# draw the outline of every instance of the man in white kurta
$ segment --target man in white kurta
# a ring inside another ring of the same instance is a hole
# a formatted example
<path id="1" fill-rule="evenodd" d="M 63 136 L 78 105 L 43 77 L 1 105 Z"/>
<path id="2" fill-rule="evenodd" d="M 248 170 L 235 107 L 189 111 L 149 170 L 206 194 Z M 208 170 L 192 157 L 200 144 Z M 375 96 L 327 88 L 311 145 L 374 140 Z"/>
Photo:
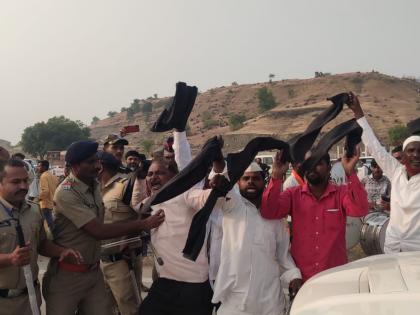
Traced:
<path id="1" fill-rule="evenodd" d="M 222 302 L 221 306 L 217 313 L 219 315 L 275 315 L 284 314 L 285 300 L 281 284 L 281 279 L 288 283 L 295 279 L 300 279 L 301 275 L 289 253 L 289 237 L 283 220 L 267 220 L 262 218 L 258 209 L 252 202 L 243 196 L 254 196 L 253 201 L 261 197 L 264 188 L 262 171 L 257 164 L 253 163 L 238 183 L 241 195 L 233 190 L 227 195 L 227 200 L 222 207 L 223 217 L 223 233 L 221 255 L 221 261 L 214 288 L 213 303 Z M 254 183 L 250 183 L 253 179 L 248 177 L 261 177 L 261 187 Z"/>
<path id="2" fill-rule="evenodd" d="M 388 175 L 392 185 L 391 196 L 391 204 L 390 221 L 386 233 L 384 253 L 392 253 L 406 251 L 416 251 L 420 250 L 420 136 L 411 136 L 403 143 L 403 164 L 393 157 L 379 142 L 365 117 L 357 97 L 350 93 L 351 99 L 349 106 L 353 111 L 358 123 L 363 129 L 362 139 L 369 151 L 383 171 Z"/>

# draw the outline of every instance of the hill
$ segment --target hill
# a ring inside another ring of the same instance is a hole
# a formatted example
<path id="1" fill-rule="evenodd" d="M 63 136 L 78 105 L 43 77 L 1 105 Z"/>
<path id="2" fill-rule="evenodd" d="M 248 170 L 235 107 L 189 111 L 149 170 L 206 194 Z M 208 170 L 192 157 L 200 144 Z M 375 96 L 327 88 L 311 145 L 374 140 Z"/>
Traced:
<path id="1" fill-rule="evenodd" d="M 225 147 L 227 151 L 234 151 L 240 149 L 249 139 L 258 135 L 272 135 L 285 140 L 302 131 L 317 114 L 331 104 L 326 98 L 345 91 L 354 91 L 359 95 L 361 102 L 370 122 L 378 136 L 384 144 L 388 143 L 387 133 L 390 127 L 400 124 L 404 124 L 411 120 L 420 116 L 420 83 L 410 78 L 399 78 L 382 74 L 377 72 L 363 73 L 359 72 L 333 75 L 325 75 L 310 79 L 295 79 L 253 84 L 239 85 L 234 82 L 231 86 L 214 88 L 199 94 L 189 121 L 189 139 L 194 150 L 198 149 L 206 139 L 214 135 L 223 134 L 225 138 Z M 96 139 L 102 139 L 109 133 L 117 133 L 123 126 L 131 124 L 140 124 L 140 133 L 126 136 L 131 146 L 142 150 L 142 141 L 147 140 L 153 141 L 156 150 L 168 135 L 151 133 L 149 129 L 161 111 L 172 100 L 168 98 L 150 98 L 146 100 L 140 100 L 140 105 L 151 104 L 151 112 L 144 113 L 140 112 L 136 113 L 128 120 L 126 111 L 117 113 L 112 117 L 101 120 L 90 126 L 92 137 Z M 270 110 L 262 113 L 259 110 L 257 92 L 262 86 L 271 90 L 276 100 L 276 106 Z M 230 130 L 229 119 L 235 114 L 242 115 L 245 120 L 238 130 Z M 352 117 L 350 110 L 346 109 L 332 122 L 326 126 L 324 132 L 333 126 Z"/>
<path id="2" fill-rule="evenodd" d="M 9 151 L 12 149 L 12 146 L 10 142 L 2 139 L 0 139 L 0 146 L 4 148 Z"/>

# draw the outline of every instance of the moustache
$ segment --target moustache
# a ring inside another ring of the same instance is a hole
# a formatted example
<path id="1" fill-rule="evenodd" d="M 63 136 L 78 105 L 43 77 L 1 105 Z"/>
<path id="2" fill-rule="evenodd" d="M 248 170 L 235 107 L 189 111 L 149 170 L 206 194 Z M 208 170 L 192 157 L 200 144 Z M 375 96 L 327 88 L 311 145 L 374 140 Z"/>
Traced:
<path id="1" fill-rule="evenodd" d="M 307 174 L 307 176 L 312 176 L 310 177 L 315 176 L 319 176 L 319 174 L 315 171 L 309 171 Z"/>
<path id="2" fill-rule="evenodd" d="M 21 193 L 24 193 L 26 195 L 28 192 L 28 190 L 23 189 L 18 191 L 14 194 L 17 195 Z"/>

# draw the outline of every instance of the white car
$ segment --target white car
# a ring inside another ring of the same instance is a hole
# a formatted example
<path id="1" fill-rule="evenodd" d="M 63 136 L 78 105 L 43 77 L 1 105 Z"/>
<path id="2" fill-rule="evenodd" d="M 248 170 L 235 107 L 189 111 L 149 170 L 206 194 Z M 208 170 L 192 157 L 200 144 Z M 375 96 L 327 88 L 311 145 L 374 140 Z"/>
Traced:
<path id="1" fill-rule="evenodd" d="M 52 166 L 49 171 L 52 174 L 58 177 L 64 176 L 65 175 L 65 171 L 64 167 L 58 166 Z"/>
<path id="2" fill-rule="evenodd" d="M 313 277 L 304 284 L 294 300 L 290 314 L 295 315 L 356 315 L 360 314 L 379 315 L 389 315 L 393 314 L 402 315 L 409 315 L 420 314 L 420 252 L 403 252 L 405 253 L 376 255 L 352 262 L 345 265 L 327 270 Z"/>

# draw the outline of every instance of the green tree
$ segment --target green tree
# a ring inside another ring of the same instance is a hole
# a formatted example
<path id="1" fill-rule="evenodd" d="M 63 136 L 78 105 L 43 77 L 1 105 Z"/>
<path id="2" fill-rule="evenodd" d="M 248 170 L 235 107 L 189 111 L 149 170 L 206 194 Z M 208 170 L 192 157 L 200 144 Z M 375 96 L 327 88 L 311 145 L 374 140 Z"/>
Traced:
<path id="1" fill-rule="evenodd" d="M 43 159 L 48 151 L 58 151 L 65 150 L 71 143 L 75 141 L 88 139 L 90 135 L 90 129 L 81 122 L 79 121 L 73 121 L 62 116 L 51 117 L 47 122 L 39 122 L 32 126 L 25 128 L 21 140 L 22 147 L 24 151 L 41 159 Z"/>
<path id="2" fill-rule="evenodd" d="M 151 102 L 147 102 L 143 104 L 142 111 L 144 113 L 151 113 L 153 108 L 153 104 Z"/>
<path id="3" fill-rule="evenodd" d="M 203 125 L 203 127 L 207 129 L 208 128 L 214 127 L 214 126 L 218 125 L 218 121 L 214 120 L 212 117 L 212 113 L 208 111 L 205 111 L 201 113 L 201 118 Z"/>
<path id="4" fill-rule="evenodd" d="M 208 120 L 212 118 L 212 114 L 208 111 L 203 111 L 205 112 L 202 112 L 201 116 L 203 123 L 206 120 Z"/>
<path id="5" fill-rule="evenodd" d="M 132 102 L 130 107 L 133 112 L 133 113 L 137 113 L 141 111 L 141 104 L 139 99 L 134 99 L 133 102 Z"/>
<path id="6" fill-rule="evenodd" d="M 108 117 L 110 118 L 114 117 L 117 113 L 116 111 L 109 111 L 107 114 Z"/>
<path id="7" fill-rule="evenodd" d="M 153 142 L 152 140 L 143 140 L 141 143 L 142 148 L 143 148 L 146 153 L 150 154 L 154 143 Z"/>
<path id="8" fill-rule="evenodd" d="M 273 78 L 274 80 L 275 74 L 270 73 L 269 76 L 269 83 L 272 83 Z"/>
<path id="9" fill-rule="evenodd" d="M 126 114 L 126 118 L 127 120 L 131 120 L 134 116 L 135 111 L 131 108 L 133 107 L 128 107 L 130 108 L 127 108 Z"/>
<path id="10" fill-rule="evenodd" d="M 219 124 L 217 120 L 211 119 L 203 121 L 203 124 L 204 128 L 211 128 L 218 125 Z"/>
<path id="11" fill-rule="evenodd" d="M 243 123 L 246 119 L 246 117 L 244 115 L 240 114 L 234 114 L 230 116 L 228 120 L 229 126 L 231 130 L 237 130 L 243 127 Z"/>
<path id="12" fill-rule="evenodd" d="M 99 122 L 100 121 L 99 117 L 95 116 L 92 118 L 92 120 L 91 124 L 95 124 Z"/>
<path id="13" fill-rule="evenodd" d="M 257 90 L 257 99 L 258 97 L 260 111 L 263 112 L 273 108 L 276 106 L 276 101 L 274 95 L 273 95 L 271 90 L 267 89 L 267 87 L 262 87 Z"/>
<path id="14" fill-rule="evenodd" d="M 403 142 L 410 134 L 407 127 L 403 125 L 396 125 L 388 130 L 388 134 L 389 140 L 391 145 L 401 145 Z"/>
<path id="15" fill-rule="evenodd" d="M 289 88 L 288 91 L 288 96 L 290 99 L 296 97 L 297 93 L 296 92 L 293 88 Z"/>
<path id="16" fill-rule="evenodd" d="M 158 98 L 158 94 L 156 93 L 152 95 L 154 96 L 153 97 L 156 99 Z"/>

